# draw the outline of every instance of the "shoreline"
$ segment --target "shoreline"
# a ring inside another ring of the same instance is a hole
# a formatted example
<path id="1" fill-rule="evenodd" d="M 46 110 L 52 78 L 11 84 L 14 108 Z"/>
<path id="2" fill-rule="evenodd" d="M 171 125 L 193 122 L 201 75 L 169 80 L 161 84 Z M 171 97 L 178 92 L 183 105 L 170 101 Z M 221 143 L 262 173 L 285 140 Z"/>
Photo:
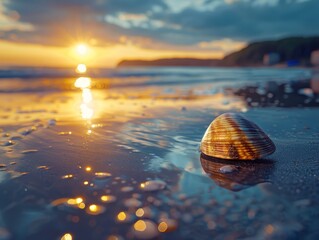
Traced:
<path id="1" fill-rule="evenodd" d="M 54 92 L 39 91 L 32 93 L 0 93 L 0 100 L 8 103 L 0 108 L 0 127 L 1 131 L 0 190 L 4 194 L 0 201 L 0 228 L 8 234 L 8 239 L 43 238 L 57 239 L 68 233 L 75 238 L 98 239 L 114 236 L 126 239 L 144 239 L 146 235 L 137 236 L 133 226 L 140 220 L 154 227 L 151 236 L 166 239 L 194 238 L 211 239 L 212 234 L 216 239 L 236 238 L 275 239 L 279 234 L 288 240 L 291 236 L 311 238 L 317 230 L 317 222 L 312 219 L 319 214 L 315 206 L 319 203 L 318 180 L 318 146 L 319 127 L 315 119 L 319 119 L 318 107 L 280 107 L 270 104 L 263 108 L 261 99 L 269 93 L 282 95 L 281 87 L 268 89 L 266 84 L 259 86 L 258 91 L 248 82 L 243 82 L 243 86 L 207 84 L 206 80 L 196 84 L 184 82 L 180 85 L 176 84 L 181 79 L 160 77 L 168 84 L 160 85 L 148 85 L 154 80 L 136 79 L 137 86 L 68 91 L 64 89 Z M 201 159 L 198 147 L 205 130 L 214 118 L 225 112 L 237 112 L 254 122 L 264 130 L 276 144 L 277 151 L 262 161 L 236 164 L 238 171 L 226 174 L 219 171 L 221 167 L 235 164 L 230 161 Z M 299 90 L 309 85 L 289 85 L 295 91 L 285 94 L 303 104 L 304 98 L 299 99 Z M 169 226 L 169 231 L 159 232 L 158 227 L 163 222 Z M 148 180 L 155 191 L 147 191 L 142 187 Z M 271 233 L 264 230 L 270 226 L 274 229 Z M 71 80 L 64 83 L 71 88 Z M 269 98 L 281 102 L 281 98 Z M 254 107 L 251 102 L 261 103 Z M 96 80 L 92 77 L 92 86 Z"/>

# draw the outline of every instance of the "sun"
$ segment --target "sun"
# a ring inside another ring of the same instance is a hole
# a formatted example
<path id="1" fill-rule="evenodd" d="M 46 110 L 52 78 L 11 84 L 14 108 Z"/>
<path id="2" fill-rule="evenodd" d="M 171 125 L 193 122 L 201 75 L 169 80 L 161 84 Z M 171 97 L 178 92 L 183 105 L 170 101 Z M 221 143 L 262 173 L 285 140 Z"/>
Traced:
<path id="1" fill-rule="evenodd" d="M 77 54 L 83 56 L 87 54 L 88 52 L 88 46 L 85 44 L 81 43 L 81 44 L 76 45 L 75 49 Z"/>

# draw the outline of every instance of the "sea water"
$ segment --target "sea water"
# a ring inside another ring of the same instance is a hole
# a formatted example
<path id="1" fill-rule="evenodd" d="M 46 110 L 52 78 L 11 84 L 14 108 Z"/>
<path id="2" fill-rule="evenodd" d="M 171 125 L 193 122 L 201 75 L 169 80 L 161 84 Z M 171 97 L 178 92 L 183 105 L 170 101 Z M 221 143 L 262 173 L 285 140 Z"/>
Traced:
<path id="1" fill-rule="evenodd" d="M 319 233 L 317 229 L 319 190 L 318 133 L 318 98 L 310 83 L 312 76 L 311 69 L 243 68 L 166 68 L 122 69 L 92 69 L 85 75 L 75 75 L 72 69 L 13 69 L 0 70 L 0 96 L 2 104 L 0 111 L 1 128 L 0 163 L 0 239 L 150 239 L 159 237 L 165 239 L 316 239 Z M 207 127 L 215 117 L 222 113 L 231 111 L 241 114 L 261 127 L 274 142 L 277 148 L 276 152 L 265 159 L 248 162 L 239 162 L 205 159 L 198 150 L 201 139 Z M 80 77 L 90 78 L 90 87 L 76 88 L 73 83 Z"/>

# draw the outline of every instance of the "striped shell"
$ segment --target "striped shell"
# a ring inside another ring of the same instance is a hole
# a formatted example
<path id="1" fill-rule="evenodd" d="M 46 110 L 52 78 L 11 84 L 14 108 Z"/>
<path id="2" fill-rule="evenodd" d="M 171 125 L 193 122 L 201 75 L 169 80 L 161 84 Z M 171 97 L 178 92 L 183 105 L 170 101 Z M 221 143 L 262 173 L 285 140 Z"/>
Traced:
<path id="1" fill-rule="evenodd" d="M 274 144 L 268 136 L 255 124 L 238 114 L 230 113 L 226 113 L 217 117 L 210 125 L 206 131 L 202 139 L 200 148 L 201 152 L 208 156 L 225 159 L 252 160 L 262 158 L 275 152 L 276 148 Z"/>

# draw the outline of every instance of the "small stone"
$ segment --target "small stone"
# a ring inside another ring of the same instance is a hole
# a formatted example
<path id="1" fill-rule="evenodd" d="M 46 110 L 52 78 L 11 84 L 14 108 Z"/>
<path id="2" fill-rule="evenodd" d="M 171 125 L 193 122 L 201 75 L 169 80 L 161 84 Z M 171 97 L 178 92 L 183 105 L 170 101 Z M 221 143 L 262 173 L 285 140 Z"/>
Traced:
<path id="1" fill-rule="evenodd" d="M 30 150 L 25 150 L 21 151 L 21 153 L 26 154 L 35 153 L 39 151 L 36 149 L 28 149 Z"/>
<path id="2" fill-rule="evenodd" d="M 48 121 L 48 125 L 51 126 L 55 126 L 56 124 L 56 120 L 55 119 L 51 119 Z"/>
<path id="3" fill-rule="evenodd" d="M 223 166 L 219 169 L 221 173 L 227 174 L 228 173 L 232 173 L 238 170 L 238 167 L 237 166 L 229 165 L 225 165 Z"/>
<path id="4" fill-rule="evenodd" d="M 156 191 L 164 189 L 166 187 L 166 183 L 164 181 L 160 180 L 151 180 L 140 184 L 140 188 L 145 191 Z"/>
<path id="5" fill-rule="evenodd" d="M 129 198 L 131 199 L 128 199 L 124 201 L 124 205 L 129 208 L 137 208 L 141 206 L 142 204 L 142 202 L 134 198 Z"/>
<path id="6" fill-rule="evenodd" d="M 121 190 L 123 192 L 129 192 L 133 191 L 134 188 L 130 186 L 124 186 L 126 187 L 122 187 Z"/>
<path id="7" fill-rule="evenodd" d="M 151 239 L 156 238 L 159 234 L 159 232 L 155 223 L 149 220 L 138 220 L 133 226 L 132 230 L 133 234 L 136 239 Z"/>

